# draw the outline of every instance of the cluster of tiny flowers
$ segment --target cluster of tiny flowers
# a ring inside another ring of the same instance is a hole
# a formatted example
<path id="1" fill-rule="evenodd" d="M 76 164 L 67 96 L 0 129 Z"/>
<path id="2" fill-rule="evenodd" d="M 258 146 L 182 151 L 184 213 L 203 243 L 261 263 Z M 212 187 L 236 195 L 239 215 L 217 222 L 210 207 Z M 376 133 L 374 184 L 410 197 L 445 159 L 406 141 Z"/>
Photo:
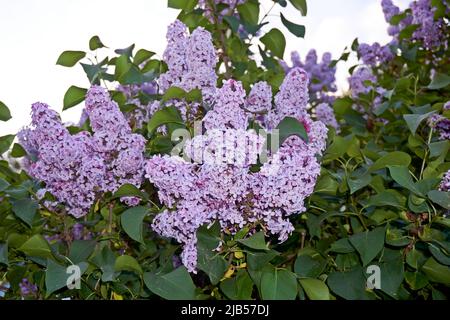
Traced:
<path id="1" fill-rule="evenodd" d="M 332 103 L 334 99 L 333 95 L 329 94 L 337 91 L 337 87 L 335 83 L 336 79 L 335 80 L 336 67 L 331 66 L 332 61 L 331 54 L 327 52 L 322 55 L 322 61 L 319 62 L 316 51 L 312 48 L 306 56 L 304 64 L 301 60 L 298 52 L 292 52 L 291 55 L 292 67 L 290 67 L 283 61 L 281 62 L 286 72 L 289 72 L 292 68 L 299 67 L 306 71 L 310 80 L 309 87 L 310 98 L 311 102 L 323 102 Z"/>
<path id="2" fill-rule="evenodd" d="M 258 98 L 245 97 L 245 93 L 240 82 L 228 80 L 217 91 L 214 108 L 207 113 L 205 120 L 207 130 L 204 136 L 196 136 L 186 144 L 184 152 L 193 162 L 189 161 L 177 156 L 155 156 L 146 163 L 146 177 L 157 187 L 160 201 L 168 208 L 154 218 L 152 228 L 162 236 L 173 238 L 183 245 L 181 260 L 190 272 L 196 272 L 197 259 L 196 232 L 200 226 L 218 221 L 223 231 L 234 233 L 246 226 L 254 229 L 258 224 L 263 225 L 265 230 L 278 237 L 279 241 L 285 241 L 294 229 L 288 218 L 292 214 L 305 211 L 304 200 L 311 194 L 320 171 L 320 165 L 316 157 L 325 147 L 327 129 L 324 124 L 318 121 L 312 121 L 306 111 L 308 79 L 306 73 L 299 69 L 293 69 L 287 76 L 275 98 L 276 108 L 268 107 L 269 91 L 266 84 L 257 86 L 254 93 Z M 268 110 L 267 116 L 278 113 L 277 122 L 286 116 L 295 117 L 304 123 L 309 137 L 309 144 L 296 136 L 289 137 L 261 168 L 259 172 L 252 172 L 249 167 L 255 163 L 264 143 L 264 138 L 251 131 L 246 131 L 248 119 L 245 109 L 250 104 L 257 110 Z M 229 113 L 225 105 L 233 111 Z M 208 160 L 208 154 L 214 158 Z M 216 161 L 217 157 L 224 161 Z"/>
<path id="3" fill-rule="evenodd" d="M 115 192 L 122 184 L 130 183 L 139 187 L 143 179 L 143 153 L 145 145 L 145 140 L 141 135 L 132 134 L 129 125 L 115 102 L 112 102 L 107 91 L 99 87 L 94 86 L 89 91 L 86 98 L 86 106 L 85 111 L 89 118 L 94 134 L 92 135 L 85 131 L 72 135 L 62 123 L 58 114 L 43 103 L 36 103 L 32 105 L 32 127 L 21 130 L 18 135 L 19 141 L 30 156 L 24 161 L 24 167 L 31 176 L 45 183 L 45 189 L 55 196 L 57 202 L 66 205 L 69 213 L 76 217 L 80 217 L 88 213 L 98 194 L 109 191 Z M 136 203 L 136 198 L 124 199 L 130 204 Z"/>
<path id="4" fill-rule="evenodd" d="M 380 64 L 383 64 L 388 62 L 394 58 L 394 56 L 391 50 L 388 45 L 382 46 L 377 42 L 376 42 L 371 45 L 363 43 L 359 45 L 358 49 L 358 53 L 364 64 L 371 66 L 376 66 Z"/>
<path id="5" fill-rule="evenodd" d="M 139 98 L 139 94 L 143 93 L 147 95 L 155 95 L 157 92 L 157 86 L 155 82 L 146 82 L 141 84 L 119 85 L 116 90 L 123 93 L 127 100 L 127 104 L 133 105 L 136 107 L 133 110 L 125 113 L 125 116 L 128 121 L 130 126 L 138 129 L 142 128 L 143 124 L 148 121 L 151 117 L 160 107 L 160 103 L 152 101 L 147 104 L 143 104 Z"/>
<path id="6" fill-rule="evenodd" d="M 336 131 L 337 132 L 339 132 L 339 127 L 340 127 L 337 121 L 335 116 L 334 111 L 330 105 L 326 103 L 321 103 L 315 107 L 315 112 L 317 120 L 318 120 L 324 123 L 325 125 L 333 127 Z"/>
<path id="7" fill-rule="evenodd" d="M 361 94 L 368 94 L 374 87 L 367 82 L 375 83 L 377 79 L 369 68 L 363 66 L 356 69 L 353 73 L 348 79 L 352 97 L 357 98 Z"/>
<path id="8" fill-rule="evenodd" d="M 20 293 L 22 297 L 27 297 L 31 296 L 35 297 L 37 293 L 38 290 L 37 285 L 33 284 L 26 278 L 25 278 L 19 283 Z"/>
<path id="9" fill-rule="evenodd" d="M 215 67 L 217 62 L 216 52 L 212 43 L 212 38 L 210 33 L 201 27 L 196 28 L 189 37 L 187 27 L 181 21 L 177 20 L 169 26 L 166 37 L 168 42 L 163 57 L 168 67 L 168 71 L 160 76 L 159 83 L 161 93 L 174 86 L 179 87 L 187 91 L 199 88 L 202 92 L 203 102 L 208 105 L 212 104 L 215 93 L 217 78 L 215 71 Z M 190 119 L 198 113 L 199 103 L 194 103 L 189 106 L 183 101 L 169 101 L 168 104 L 178 107 L 184 119 Z"/>
<path id="10" fill-rule="evenodd" d="M 426 49 L 430 49 L 438 47 L 443 44 L 445 37 L 446 24 L 442 18 L 435 20 L 434 16 L 436 8 L 431 5 L 431 0 L 418 0 L 414 1 L 410 4 L 410 8 L 412 13 L 412 24 L 419 26 L 413 33 L 413 39 L 421 41 L 423 45 Z"/>
<path id="11" fill-rule="evenodd" d="M 440 184 L 439 189 L 440 191 L 444 191 L 449 192 L 450 190 L 450 170 L 448 171 L 447 171 L 442 180 Z"/>

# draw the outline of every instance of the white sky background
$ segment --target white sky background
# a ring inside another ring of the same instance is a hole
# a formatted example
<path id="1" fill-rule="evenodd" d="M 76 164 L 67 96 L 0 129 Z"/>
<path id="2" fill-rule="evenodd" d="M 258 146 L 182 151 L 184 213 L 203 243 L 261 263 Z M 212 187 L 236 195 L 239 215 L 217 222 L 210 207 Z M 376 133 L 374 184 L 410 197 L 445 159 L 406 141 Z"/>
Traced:
<path id="1" fill-rule="evenodd" d="M 177 16 L 178 10 L 167 8 L 167 0 L 0 0 L 0 100 L 10 108 L 13 118 L 7 122 L 0 122 L 0 135 L 13 134 L 30 122 L 29 112 L 32 103 L 38 101 L 45 102 L 55 109 L 61 112 L 64 93 L 71 84 L 87 88 L 89 83 L 81 67 L 66 68 L 55 64 L 60 53 L 65 50 L 77 50 L 88 51 L 88 41 L 92 35 L 98 35 L 104 44 L 111 48 L 124 48 L 135 42 L 137 48 L 143 48 L 156 52 L 161 56 L 166 44 L 165 38 L 166 28 Z M 285 34 L 287 41 L 285 57 L 289 61 L 291 50 L 298 50 L 303 60 L 309 48 L 315 48 L 320 56 L 326 51 L 330 51 L 335 59 L 339 57 L 345 46 L 350 45 L 354 38 L 358 37 L 361 42 L 371 43 L 375 41 L 385 44 L 389 39 L 386 32 L 387 26 L 384 20 L 380 4 L 381 0 L 308 0 L 308 17 L 301 17 L 298 11 L 289 4 L 287 8 L 283 8 L 283 13 L 288 20 L 307 26 L 305 39 L 301 39 L 289 34 L 280 21 L 279 14 L 281 8 L 277 5 L 268 18 L 271 24 L 265 28 L 277 27 Z M 338 85 L 341 90 L 346 90 L 347 69 L 356 62 L 352 60 L 347 63 L 339 63 L 337 73 Z M 77 122 L 82 109 L 82 104 L 62 113 L 63 120 Z M 272 0 L 261 0 L 262 5 L 261 16 L 271 7 Z M 409 0 L 395 0 L 403 9 Z"/>

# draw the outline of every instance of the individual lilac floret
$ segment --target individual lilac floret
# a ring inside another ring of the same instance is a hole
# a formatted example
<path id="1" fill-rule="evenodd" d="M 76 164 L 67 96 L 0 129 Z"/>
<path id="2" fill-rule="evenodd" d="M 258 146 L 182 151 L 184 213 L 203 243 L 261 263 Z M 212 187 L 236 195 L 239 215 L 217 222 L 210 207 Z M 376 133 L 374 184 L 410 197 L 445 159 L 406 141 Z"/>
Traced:
<path id="1" fill-rule="evenodd" d="M 450 170 L 448 170 L 444 176 L 440 184 L 439 189 L 440 191 L 444 191 L 449 192 L 450 190 Z"/>
<path id="2" fill-rule="evenodd" d="M 358 48 L 358 53 L 364 64 L 372 66 L 377 66 L 388 62 L 394 58 L 394 56 L 389 47 L 390 46 L 381 46 L 377 41 L 371 45 L 363 43 L 360 44 Z"/>
<path id="3" fill-rule="evenodd" d="M 316 119 L 322 122 L 326 125 L 335 128 L 338 133 L 339 129 L 339 125 L 337 121 L 335 116 L 334 111 L 329 105 L 325 103 L 322 103 L 315 107 Z"/>
<path id="4" fill-rule="evenodd" d="M 370 92 L 374 87 L 366 82 L 376 83 L 376 78 L 370 69 L 366 67 L 358 67 L 348 79 L 352 97 L 357 98 L 361 94 L 366 94 Z"/>

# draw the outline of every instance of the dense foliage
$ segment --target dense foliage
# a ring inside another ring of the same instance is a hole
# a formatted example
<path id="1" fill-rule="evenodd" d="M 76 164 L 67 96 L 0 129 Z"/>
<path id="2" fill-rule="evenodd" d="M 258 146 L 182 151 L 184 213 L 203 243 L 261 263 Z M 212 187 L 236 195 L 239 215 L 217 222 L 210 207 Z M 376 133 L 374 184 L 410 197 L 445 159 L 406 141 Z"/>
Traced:
<path id="1" fill-rule="evenodd" d="M 261 13 L 258 0 L 168 0 L 169 7 L 180 9 L 178 19 L 167 28 L 167 47 L 161 61 L 151 51 L 131 46 L 111 52 L 96 35 L 89 40 L 89 51 L 64 51 L 56 63 L 69 68 L 80 63 L 89 81 L 90 88 L 69 87 L 64 98 L 64 110 L 85 103 L 79 124 L 62 124 L 58 114 L 44 103 L 32 104 L 32 124 L 17 134 L 0 137 L 0 153 L 5 155 L 0 162 L 0 297 L 15 299 L 299 299 L 447 299 L 450 294 L 450 165 L 448 153 L 450 132 L 449 5 L 443 1 L 416 0 L 403 12 L 389 0 L 380 1 L 392 41 L 386 44 L 359 44 L 357 39 L 335 60 L 326 52 L 320 60 L 312 49 L 303 62 L 297 53 L 292 53 L 292 62 L 283 62 L 286 40 L 280 29 L 264 27 L 270 12 Z M 355 54 L 361 63 L 349 69 L 349 92 L 338 97 L 335 81 L 336 64 Z M 67 288 L 68 266 L 78 266 L 81 274 L 81 288 Z M 308 12 L 305 0 L 273 0 L 273 6 L 294 6 L 302 16 Z M 287 31 L 301 38 L 306 33 L 303 27 L 279 15 Z M 0 121 L 11 118 L 8 108 L 0 102 Z M 380 272 L 379 285 L 370 281 L 373 270 Z"/>

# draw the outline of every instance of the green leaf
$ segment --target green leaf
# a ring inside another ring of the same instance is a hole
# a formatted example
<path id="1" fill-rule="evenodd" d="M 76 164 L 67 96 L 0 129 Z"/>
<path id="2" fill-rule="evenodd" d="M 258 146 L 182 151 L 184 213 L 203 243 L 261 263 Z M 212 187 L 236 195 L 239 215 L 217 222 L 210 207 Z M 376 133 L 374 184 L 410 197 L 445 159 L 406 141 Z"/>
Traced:
<path id="1" fill-rule="evenodd" d="M 278 124 L 277 128 L 279 131 L 279 145 L 281 146 L 287 138 L 288 138 L 293 135 L 295 135 L 301 138 L 305 141 L 307 142 L 309 141 L 308 136 L 303 124 L 296 119 L 291 117 L 286 117 Z"/>
<path id="2" fill-rule="evenodd" d="M 346 272 L 334 272 L 330 273 L 327 279 L 327 283 L 329 287 L 334 293 L 343 298 L 349 300 L 368 300 L 373 299 L 373 295 L 366 291 L 366 280 L 363 269 L 364 268 L 358 267 Z"/>
<path id="3" fill-rule="evenodd" d="M 362 261 L 364 267 L 373 260 L 381 250 L 384 246 L 384 243 L 386 231 L 385 227 L 380 227 L 371 231 L 367 231 L 355 234 L 350 237 L 349 240 L 352 245 L 358 252 Z"/>
<path id="4" fill-rule="evenodd" d="M 199 0 L 168 0 L 168 7 L 176 9 L 180 9 L 184 10 L 189 11 L 193 10 L 196 5 L 197 5 L 198 1 Z"/>
<path id="5" fill-rule="evenodd" d="M 384 168 L 388 166 L 393 166 L 395 165 L 404 166 L 408 167 L 411 162 L 411 158 L 410 155 L 404 152 L 399 151 L 395 151 L 387 154 L 378 159 L 374 164 L 370 167 L 369 172 L 372 172 L 377 171 Z"/>
<path id="6" fill-rule="evenodd" d="M 11 114 L 9 109 L 4 103 L 0 101 L 0 121 L 9 121 L 7 120 L 11 119 Z"/>
<path id="7" fill-rule="evenodd" d="M 183 89 L 175 86 L 172 86 L 166 91 L 161 99 L 162 102 L 165 102 L 172 99 L 180 99 L 185 97 L 186 93 L 187 92 Z"/>
<path id="8" fill-rule="evenodd" d="M 449 140 L 444 140 L 442 141 L 434 142 L 429 144 L 430 156 L 431 157 L 437 157 L 447 153 L 448 152 L 450 148 L 450 144 Z"/>
<path id="9" fill-rule="evenodd" d="M 370 173 L 366 173 L 364 174 L 357 177 L 359 178 L 355 179 L 347 179 L 347 182 L 350 189 L 350 194 L 352 194 L 366 186 L 371 183 L 372 179 L 372 177 Z"/>
<path id="10" fill-rule="evenodd" d="M 231 28 L 233 32 L 237 32 L 239 28 L 240 24 L 240 23 L 239 19 L 234 16 L 224 16 L 223 18 L 228 24 Z"/>
<path id="11" fill-rule="evenodd" d="M 6 242 L 0 242 L 0 264 L 8 265 L 8 243 Z"/>
<path id="12" fill-rule="evenodd" d="M 268 250 L 265 240 L 264 232 L 261 231 L 254 234 L 248 238 L 238 240 L 237 242 L 238 242 L 249 248 L 257 250 Z"/>
<path id="13" fill-rule="evenodd" d="M 380 287 L 382 291 L 397 299 L 399 299 L 398 291 L 404 279 L 404 271 L 402 257 L 400 254 L 398 258 L 388 261 L 384 262 L 380 264 L 380 281 L 381 279 Z"/>
<path id="14" fill-rule="evenodd" d="M 343 253 L 350 253 L 355 251 L 354 247 L 351 244 L 348 238 L 342 238 L 332 243 L 330 249 L 332 252 Z"/>
<path id="15" fill-rule="evenodd" d="M 149 59 L 155 54 L 154 52 L 143 49 L 139 49 L 141 50 L 138 50 L 133 59 L 133 61 L 135 65 L 139 65 Z"/>
<path id="16" fill-rule="evenodd" d="M 220 288 L 230 300 L 250 300 L 253 289 L 253 284 L 252 280 L 246 271 L 241 269 L 237 273 L 236 277 L 226 279 L 220 284 Z"/>
<path id="17" fill-rule="evenodd" d="M 435 74 L 432 80 L 428 86 L 427 88 L 431 90 L 436 90 L 441 89 L 447 87 L 450 83 L 450 76 L 446 74 L 439 73 L 435 73 Z"/>
<path id="18" fill-rule="evenodd" d="M 284 36 L 281 31 L 275 28 L 273 28 L 262 37 L 261 36 L 260 40 L 265 46 L 266 50 L 271 50 L 272 54 L 281 59 L 283 59 L 286 43 L 285 37 Z"/>
<path id="19" fill-rule="evenodd" d="M 436 246 L 432 244 L 429 245 L 429 250 L 432 254 L 435 259 L 440 263 L 449 266 L 450 264 L 450 256 L 444 253 L 441 249 Z"/>
<path id="20" fill-rule="evenodd" d="M 128 47 L 120 49 L 118 49 L 114 50 L 114 52 L 120 55 L 127 56 L 125 57 L 130 58 L 132 56 L 135 45 L 136 44 L 133 44 Z"/>
<path id="21" fill-rule="evenodd" d="M 330 296 L 329 291 L 327 286 L 323 281 L 316 279 L 309 278 L 305 278 L 299 280 L 302 287 L 305 291 L 310 300 L 330 300 Z"/>
<path id="22" fill-rule="evenodd" d="M 149 134 L 151 134 L 159 127 L 165 124 L 173 123 L 181 125 L 184 125 L 181 117 L 178 110 L 176 108 L 172 107 L 167 107 L 162 109 L 155 112 L 149 121 L 147 127 Z"/>
<path id="23" fill-rule="evenodd" d="M 259 6 L 258 2 L 250 1 L 246 1 L 246 2 L 237 6 L 237 8 L 239 15 L 243 22 L 250 25 L 256 25 L 258 24 L 259 16 Z"/>
<path id="24" fill-rule="evenodd" d="M 437 111 L 433 111 L 423 114 L 404 114 L 403 117 L 413 135 L 416 133 L 418 127 L 422 121 L 426 119 L 431 115 L 435 113 Z"/>
<path id="25" fill-rule="evenodd" d="M 228 264 L 222 255 L 217 254 L 215 250 L 221 242 L 220 233 L 220 224 L 216 221 L 212 226 L 202 225 L 197 232 L 197 267 L 208 275 L 212 284 L 215 285 L 220 281 L 228 268 Z"/>
<path id="26" fill-rule="evenodd" d="M 430 280 L 434 282 L 441 283 L 448 286 L 450 285 L 450 267 L 440 264 L 432 257 L 427 260 L 427 262 L 422 266 L 422 271 L 427 275 Z"/>
<path id="27" fill-rule="evenodd" d="M 102 276 L 101 279 L 103 282 L 107 282 L 115 280 L 114 279 L 115 274 L 114 272 L 116 257 L 109 247 L 105 246 L 101 251 L 94 256 L 91 260 L 96 266 L 100 268 L 102 272 Z"/>
<path id="28" fill-rule="evenodd" d="M 13 141 L 14 141 L 15 135 L 6 135 L 0 137 L 0 155 L 6 152 L 10 147 Z"/>
<path id="29" fill-rule="evenodd" d="M 25 156 L 27 154 L 23 147 L 19 144 L 18 143 L 14 143 L 13 147 L 11 151 L 11 156 L 15 158 L 19 158 Z"/>
<path id="30" fill-rule="evenodd" d="M 87 89 L 82 88 L 75 86 L 71 86 L 66 92 L 64 96 L 63 103 L 63 110 L 66 110 L 72 107 L 77 105 L 83 101 L 84 101 L 86 93 L 87 93 Z"/>
<path id="31" fill-rule="evenodd" d="M 0 192 L 1 192 L 7 189 L 10 185 L 7 181 L 0 177 Z"/>
<path id="32" fill-rule="evenodd" d="M 302 16 L 306 16 L 307 14 L 307 5 L 306 0 L 289 0 L 294 7 L 301 12 Z"/>
<path id="33" fill-rule="evenodd" d="M 326 266 L 326 261 L 317 253 L 313 253 L 312 255 L 304 254 L 299 255 L 296 260 L 294 266 L 294 270 L 297 275 L 301 277 L 316 278 L 321 274 Z"/>
<path id="34" fill-rule="evenodd" d="M 297 295 L 298 288 L 297 284 L 297 280 L 295 274 L 285 269 L 272 269 L 274 270 L 262 272 L 261 281 L 261 288 L 262 298 L 265 300 L 294 300 Z"/>
<path id="35" fill-rule="evenodd" d="M 305 26 L 296 24 L 291 22 L 285 18 L 283 14 L 280 11 L 280 14 L 281 20 L 285 27 L 293 34 L 298 37 L 304 38 L 305 34 Z"/>
<path id="36" fill-rule="evenodd" d="M 269 250 L 271 251 L 261 252 L 247 252 L 247 257 L 248 269 L 251 270 L 261 270 L 266 266 L 267 266 L 270 261 L 279 254 L 279 253 L 273 250 Z"/>
<path id="37" fill-rule="evenodd" d="M 115 62 L 115 68 L 114 77 L 117 81 L 118 80 L 125 74 L 126 74 L 131 67 L 131 63 L 129 61 L 129 57 L 125 54 L 123 54 L 117 58 Z"/>
<path id="38" fill-rule="evenodd" d="M 126 210 L 121 216 L 121 224 L 124 230 L 132 239 L 141 243 L 144 243 L 143 236 L 143 221 L 145 217 L 149 211 L 147 207 L 137 206 Z"/>
<path id="39" fill-rule="evenodd" d="M 99 36 L 96 35 L 92 37 L 91 38 L 89 41 L 89 47 L 92 51 L 97 49 L 105 47 L 105 46 L 100 39 Z"/>
<path id="40" fill-rule="evenodd" d="M 52 253 L 50 247 L 48 243 L 43 237 L 42 235 L 38 234 L 36 234 L 29 239 L 24 243 L 22 245 L 18 250 L 22 251 L 24 253 L 29 256 L 45 258 L 53 258 Z"/>
<path id="41" fill-rule="evenodd" d="M 26 199 L 23 199 L 19 200 L 11 200 L 12 208 L 12 209 L 16 216 L 20 218 L 23 221 L 30 227 L 31 227 L 35 216 L 39 206 L 37 201 L 36 200 Z"/>
<path id="42" fill-rule="evenodd" d="M 122 270 L 138 272 L 137 273 L 142 275 L 143 271 L 137 260 L 133 257 L 128 255 L 123 255 L 116 258 L 114 269 L 116 271 L 124 271 Z"/>
<path id="43" fill-rule="evenodd" d="M 150 273 L 144 273 L 144 281 L 149 290 L 155 294 L 165 299 L 172 300 L 195 300 L 195 286 L 188 272 L 185 267 L 180 267 L 175 270 L 167 274 L 162 275 Z"/>
<path id="44" fill-rule="evenodd" d="M 70 247 L 69 260 L 75 264 L 86 261 L 93 252 L 97 243 L 93 240 L 76 240 L 71 243 Z"/>
<path id="45" fill-rule="evenodd" d="M 148 199 L 148 196 L 138 188 L 135 186 L 131 184 L 124 184 L 113 194 L 112 198 L 131 197 L 137 197 L 143 199 Z"/>
<path id="46" fill-rule="evenodd" d="M 86 55 L 86 53 L 82 51 L 64 51 L 59 57 L 56 63 L 58 65 L 64 66 L 67 67 L 73 67 L 79 60 L 83 59 Z"/>
<path id="47" fill-rule="evenodd" d="M 391 189 L 388 189 L 383 191 L 375 196 L 371 196 L 369 200 L 367 205 L 372 206 L 391 206 L 399 208 L 403 208 L 404 206 L 405 201 L 401 197 L 397 192 Z"/>
<path id="48" fill-rule="evenodd" d="M 47 268 L 45 274 L 45 278 L 46 296 L 48 296 L 54 292 L 62 288 L 67 286 L 67 282 L 69 275 L 66 271 L 67 271 L 67 267 L 61 265 L 51 260 L 47 260 Z"/>
<path id="49" fill-rule="evenodd" d="M 436 190 L 432 190 L 428 192 L 428 196 L 433 202 L 438 204 L 444 208 L 448 210 L 450 209 L 450 192 L 440 191 Z"/>
<path id="50" fill-rule="evenodd" d="M 419 189 L 414 183 L 410 174 L 409 171 L 408 167 L 404 166 L 388 166 L 391 176 L 398 184 L 404 187 L 418 195 L 422 195 L 421 191 Z"/>

